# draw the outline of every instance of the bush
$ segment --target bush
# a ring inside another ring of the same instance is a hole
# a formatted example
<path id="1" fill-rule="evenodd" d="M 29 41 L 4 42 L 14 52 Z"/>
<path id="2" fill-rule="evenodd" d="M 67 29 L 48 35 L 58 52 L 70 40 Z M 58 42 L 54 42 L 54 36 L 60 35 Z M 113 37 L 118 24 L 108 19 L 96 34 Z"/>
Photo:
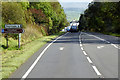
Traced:
<path id="1" fill-rule="evenodd" d="M 3 2 L 2 5 L 2 16 L 3 20 L 5 23 L 6 24 L 22 24 L 23 26 L 24 28 L 26 24 L 24 10 L 22 8 L 21 4 L 20 4 L 13 2 Z"/>

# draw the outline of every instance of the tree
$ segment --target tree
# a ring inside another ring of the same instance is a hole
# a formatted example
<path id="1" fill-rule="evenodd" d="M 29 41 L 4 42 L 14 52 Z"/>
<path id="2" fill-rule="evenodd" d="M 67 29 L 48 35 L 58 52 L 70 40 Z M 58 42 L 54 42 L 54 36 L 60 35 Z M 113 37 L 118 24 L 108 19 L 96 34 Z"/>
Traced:
<path id="1" fill-rule="evenodd" d="M 19 4 L 11 2 L 3 2 L 2 5 L 2 14 L 3 22 L 6 24 L 22 24 L 23 26 L 24 27 L 25 27 L 25 23 L 26 24 L 24 10 L 22 8 L 21 4 Z"/>

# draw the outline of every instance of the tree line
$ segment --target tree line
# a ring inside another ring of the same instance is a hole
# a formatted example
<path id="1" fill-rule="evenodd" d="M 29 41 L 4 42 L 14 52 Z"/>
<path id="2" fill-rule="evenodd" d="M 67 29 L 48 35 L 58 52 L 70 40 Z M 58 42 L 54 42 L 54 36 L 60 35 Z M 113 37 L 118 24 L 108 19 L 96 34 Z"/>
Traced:
<path id="1" fill-rule="evenodd" d="M 4 25 L 7 24 L 22 24 L 24 29 L 25 28 L 29 26 L 26 26 L 26 24 L 35 24 L 43 26 L 46 30 L 46 31 L 49 35 L 52 34 L 59 32 L 62 28 L 68 25 L 68 23 L 66 17 L 66 13 L 65 15 L 64 11 L 59 2 L 31 2 L 27 1 L 29 2 L 2 2 L 2 26 L 4 29 Z"/>
<path id="2" fill-rule="evenodd" d="M 80 25 L 79 26 L 80 30 L 83 30 L 95 32 L 110 33 L 115 33 L 120 34 L 120 2 L 92 2 L 88 5 L 88 9 L 85 10 L 83 15 L 82 13 L 79 20 Z"/>

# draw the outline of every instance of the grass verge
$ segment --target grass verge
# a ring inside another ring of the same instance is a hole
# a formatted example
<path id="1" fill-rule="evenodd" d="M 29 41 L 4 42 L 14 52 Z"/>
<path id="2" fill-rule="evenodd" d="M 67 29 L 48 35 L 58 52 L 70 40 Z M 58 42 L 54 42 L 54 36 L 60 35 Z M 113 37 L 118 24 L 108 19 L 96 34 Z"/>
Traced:
<path id="1" fill-rule="evenodd" d="M 115 37 L 120 37 L 120 34 L 111 33 L 108 35 L 117 36 Z"/>
<path id="2" fill-rule="evenodd" d="M 25 61 L 29 58 L 37 51 L 44 45 L 49 41 L 50 41 L 55 38 L 59 36 L 60 35 L 64 34 L 64 32 L 60 32 L 54 35 L 46 36 L 45 36 L 35 40 L 29 43 L 22 46 L 22 49 L 16 50 L 6 50 L 5 54 L 2 54 L 2 78 L 7 78 L 16 70 L 24 63 L 25 63 Z"/>
<path id="3" fill-rule="evenodd" d="M 109 35 L 117 37 L 120 37 L 120 34 L 108 32 L 103 32 L 103 34 Z"/>

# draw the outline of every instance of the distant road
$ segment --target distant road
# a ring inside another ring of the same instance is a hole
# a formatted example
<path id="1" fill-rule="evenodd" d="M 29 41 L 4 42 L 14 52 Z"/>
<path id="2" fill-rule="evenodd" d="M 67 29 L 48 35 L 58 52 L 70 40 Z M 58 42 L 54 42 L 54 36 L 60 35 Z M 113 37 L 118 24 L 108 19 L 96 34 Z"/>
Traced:
<path id="1" fill-rule="evenodd" d="M 102 35 L 104 34 L 92 33 L 79 32 L 77 33 L 67 33 L 64 35 L 48 43 L 44 46 L 37 52 L 24 64 L 14 73 L 11 76 L 11 78 L 53 78 L 100 78 L 117 78 L 118 76 L 118 48 L 117 44 L 119 43 L 117 39 L 118 39 L 117 37 Z"/>

